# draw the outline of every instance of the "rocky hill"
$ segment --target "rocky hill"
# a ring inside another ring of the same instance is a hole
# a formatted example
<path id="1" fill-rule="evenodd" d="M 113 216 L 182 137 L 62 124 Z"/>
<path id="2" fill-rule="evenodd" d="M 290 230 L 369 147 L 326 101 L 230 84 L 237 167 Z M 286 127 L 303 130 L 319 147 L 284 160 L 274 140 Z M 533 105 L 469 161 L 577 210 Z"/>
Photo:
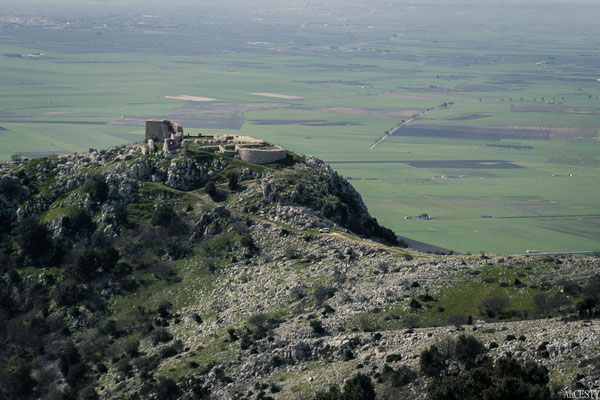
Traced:
<path id="1" fill-rule="evenodd" d="M 0 164 L 0 342 L 4 349 L 0 357 L 0 399 L 145 399 L 149 398 L 344 399 L 415 397 L 444 398 L 444 390 L 455 389 L 456 380 L 480 370 L 499 379 L 484 386 L 523 388 L 530 395 L 550 396 L 568 389 L 599 387 L 600 372 L 598 258 L 488 256 L 432 256 L 404 249 L 392 233 L 370 216 L 358 192 L 344 179 L 317 159 L 289 154 L 285 160 L 263 166 L 191 148 L 145 155 L 136 145 L 82 154 Z M 520 381 L 503 384 L 512 372 Z"/>

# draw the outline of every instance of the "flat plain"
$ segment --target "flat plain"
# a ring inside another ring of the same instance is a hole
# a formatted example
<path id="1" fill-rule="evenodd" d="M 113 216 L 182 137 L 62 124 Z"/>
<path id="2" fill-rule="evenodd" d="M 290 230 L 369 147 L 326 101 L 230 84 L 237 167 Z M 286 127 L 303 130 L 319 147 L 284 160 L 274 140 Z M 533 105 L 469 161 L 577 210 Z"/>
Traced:
<path id="1" fill-rule="evenodd" d="M 392 16 L 376 10 L 359 23 L 351 20 L 352 9 L 334 11 L 338 19 L 316 13 L 309 24 L 294 13 L 280 12 L 278 25 L 253 15 L 237 16 L 238 27 L 229 31 L 207 24 L 150 28 L 125 27 L 70 30 L 1 26 L 0 58 L 0 159 L 7 160 L 16 153 L 29 157 L 72 152 L 142 141 L 145 118 L 172 118 L 193 133 L 236 133 L 259 137 L 329 162 L 359 190 L 373 215 L 397 234 L 460 252 L 523 253 L 527 250 L 554 252 L 594 251 L 600 248 L 600 102 L 599 49 L 591 39 L 598 30 L 594 14 L 578 8 L 568 10 L 558 4 L 541 17 L 558 24 L 532 24 L 534 11 L 523 7 L 517 17 L 499 8 L 495 23 L 474 4 L 466 12 L 463 6 L 399 7 Z M 568 28 L 569 18 L 578 18 L 577 28 Z M 189 38 L 217 38 L 190 43 Z M 173 15 L 172 21 L 183 21 L 184 16 Z M 408 119 L 415 120 L 395 130 Z"/>

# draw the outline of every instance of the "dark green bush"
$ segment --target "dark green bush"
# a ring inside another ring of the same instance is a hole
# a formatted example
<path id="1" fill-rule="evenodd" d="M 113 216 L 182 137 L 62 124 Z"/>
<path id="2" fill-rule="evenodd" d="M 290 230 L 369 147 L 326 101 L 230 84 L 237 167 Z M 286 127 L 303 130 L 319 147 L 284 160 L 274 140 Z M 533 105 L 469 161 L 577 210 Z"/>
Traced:
<path id="1" fill-rule="evenodd" d="M 164 203 L 159 206 L 155 210 L 152 215 L 151 220 L 152 225 L 157 226 L 168 226 L 171 222 L 176 216 L 175 212 L 172 206 L 168 203 Z"/>
<path id="2" fill-rule="evenodd" d="M 402 355 L 400 354 L 388 354 L 385 359 L 386 362 L 396 362 L 401 360 L 402 359 Z"/>
<path id="3" fill-rule="evenodd" d="M 317 335 L 321 335 L 325 333 L 325 330 L 321 321 L 316 319 L 310 321 L 309 324 L 312 329 L 313 333 Z"/>
<path id="4" fill-rule="evenodd" d="M 342 400 L 371 400 L 375 399 L 375 393 L 374 386 L 370 378 L 364 374 L 358 373 L 355 377 L 349 380 L 344 384 Z"/>
<path id="5" fill-rule="evenodd" d="M 465 370 L 469 370 L 475 366 L 479 356 L 485 353 L 485 348 L 483 344 L 473 336 L 467 335 L 460 335 L 454 343 L 453 350 L 453 358 L 463 365 Z"/>
<path id="6" fill-rule="evenodd" d="M 192 317 L 197 324 L 202 324 L 203 322 L 203 318 L 202 320 L 201 316 L 196 313 L 192 314 Z"/>
<path id="7" fill-rule="evenodd" d="M 284 365 L 284 361 L 280 356 L 276 355 L 274 355 L 271 359 L 271 363 L 270 361 L 271 366 L 275 368 Z"/>
<path id="8" fill-rule="evenodd" d="M 254 241 L 252 237 L 248 234 L 241 236 L 240 243 L 241 245 L 251 251 L 256 249 L 256 246 Z"/>
<path id="9" fill-rule="evenodd" d="M 132 366 L 128 358 L 123 358 L 119 360 L 113 365 L 113 366 L 116 371 L 126 376 L 131 372 L 132 368 Z"/>
<path id="10" fill-rule="evenodd" d="M 63 217 L 62 222 L 63 226 L 66 230 L 70 236 L 74 237 L 81 233 L 85 233 L 89 234 L 95 230 L 96 226 L 91 217 L 85 210 L 86 209 L 78 208 L 68 216 Z"/>
<path id="11" fill-rule="evenodd" d="M 100 398 L 99 397 L 93 386 L 87 386 L 81 390 L 78 395 L 78 400 L 97 400 Z"/>
<path id="12" fill-rule="evenodd" d="M 75 250 L 71 267 L 72 272 L 83 281 L 89 280 L 95 277 L 99 271 L 110 272 L 115 266 L 121 255 L 113 246 L 106 243 L 98 243 L 91 246 L 87 244 L 83 244 Z"/>
<path id="13" fill-rule="evenodd" d="M 317 305 L 321 305 L 323 303 L 328 299 L 334 296 L 336 292 L 336 289 L 332 287 L 326 286 L 319 286 L 321 285 L 314 287 L 314 294 L 315 300 Z"/>
<path id="14" fill-rule="evenodd" d="M 479 307 L 484 314 L 489 318 L 493 318 L 502 316 L 509 304 L 509 299 L 504 296 L 496 295 L 482 301 Z"/>
<path id="15" fill-rule="evenodd" d="M 140 342 L 138 341 L 131 341 L 126 344 L 124 349 L 126 354 L 131 357 L 135 357 L 139 356 L 139 350 Z"/>
<path id="16" fill-rule="evenodd" d="M 164 400 L 176 399 L 178 397 L 179 389 L 177 385 L 173 379 L 160 376 L 154 387 L 155 387 L 154 391 L 157 399 Z"/>
<path id="17" fill-rule="evenodd" d="M 60 353 L 59 358 L 59 368 L 62 373 L 65 374 L 69 371 L 70 367 L 79 363 L 81 360 L 80 354 L 73 344 L 67 344 Z"/>
<path id="18" fill-rule="evenodd" d="M 31 376 L 31 365 L 25 361 L 20 359 L 10 363 L 4 371 L 0 371 L 0 390 L 13 398 L 11 399 L 20 399 L 29 397 L 32 393 L 36 383 Z"/>
<path id="19" fill-rule="evenodd" d="M 349 361 L 354 359 L 355 357 L 351 349 L 345 349 L 342 354 L 342 360 L 345 361 Z"/>
<path id="20" fill-rule="evenodd" d="M 99 331 L 104 335 L 108 335 L 117 338 L 123 335 L 123 333 L 118 327 L 117 321 L 113 320 L 114 319 L 110 319 L 106 321 L 100 326 L 100 327 Z"/>
<path id="21" fill-rule="evenodd" d="M 461 326 L 466 324 L 468 320 L 466 315 L 462 314 L 453 314 L 448 320 L 449 323 L 453 325 L 457 328 L 460 328 Z"/>
<path id="22" fill-rule="evenodd" d="M 415 299 L 414 298 L 410 300 L 409 306 L 412 311 L 417 311 L 422 309 L 423 308 L 421 304 Z"/>
<path id="23" fill-rule="evenodd" d="M 205 192 L 209 195 L 212 200 L 217 202 L 225 200 L 226 196 L 226 193 L 218 189 L 216 184 L 214 180 L 209 180 L 206 185 L 205 188 Z"/>
<path id="24" fill-rule="evenodd" d="M 494 366 L 490 361 L 482 366 L 461 374 L 447 376 L 435 382 L 428 388 L 430 400 L 477 400 L 481 399 L 492 400 L 517 399 L 526 400 L 535 400 L 558 399 L 551 392 L 548 386 L 548 370 L 541 366 L 531 361 L 523 365 L 511 357 L 505 357 L 498 360 Z"/>
<path id="25" fill-rule="evenodd" d="M 432 377 L 436 377 L 441 376 L 442 372 L 446 370 L 446 359 L 441 353 L 436 345 L 433 345 L 421 351 L 419 364 L 420 364 L 421 371 L 425 376 Z"/>
<path id="26" fill-rule="evenodd" d="M 173 304 L 167 300 L 165 300 L 159 304 L 158 309 L 157 307 L 157 312 L 161 318 L 167 319 L 171 317 L 171 315 L 169 311 L 173 306 Z"/>
<path id="27" fill-rule="evenodd" d="M 455 339 L 450 339 L 431 346 L 422 351 L 420 357 L 420 367 L 423 374 L 432 377 L 436 377 L 457 371 L 467 371 L 478 365 L 483 361 L 486 350 L 482 343 L 472 336 L 468 335 L 461 335 Z"/>
<path id="28" fill-rule="evenodd" d="M 129 226 L 128 215 L 127 208 L 123 206 L 119 206 L 115 208 L 115 210 L 113 216 L 114 221 L 117 225 L 121 225 L 126 227 Z"/>
<path id="29" fill-rule="evenodd" d="M 229 189 L 233 191 L 238 189 L 239 185 L 239 180 L 238 175 L 234 172 L 230 172 L 232 173 L 228 174 L 228 185 Z"/>
<path id="30" fill-rule="evenodd" d="M 594 317 L 600 315 L 600 304 L 597 298 L 591 297 L 585 297 L 584 299 L 579 301 L 576 305 L 576 307 L 579 317 L 584 318 L 589 318 Z"/>
<path id="31" fill-rule="evenodd" d="M 172 336 L 166 329 L 162 328 L 158 328 L 151 332 L 150 338 L 152 342 L 153 345 L 158 345 L 156 344 L 167 342 L 171 340 L 172 340 Z"/>
<path id="32" fill-rule="evenodd" d="M 102 202 L 106 200 L 108 196 L 109 188 L 103 175 L 101 174 L 95 174 L 85 181 L 83 185 L 83 189 L 85 193 L 89 194 L 91 199 L 96 202 Z"/>
<path id="33" fill-rule="evenodd" d="M 45 224 L 41 223 L 34 217 L 29 217 L 22 220 L 17 229 L 17 242 L 22 250 L 24 255 L 29 258 L 35 263 L 43 262 L 51 250 L 52 244 L 49 239 L 50 235 L 48 230 Z"/>
<path id="34" fill-rule="evenodd" d="M 376 395 L 373 383 L 369 377 L 359 372 L 356 376 L 346 381 L 341 392 L 337 385 L 332 385 L 328 391 L 321 391 L 316 393 L 314 400 L 374 400 Z"/>
<path id="35" fill-rule="evenodd" d="M 232 342 L 236 341 L 240 338 L 236 335 L 236 332 L 234 328 L 229 328 L 227 331 L 227 332 L 229 336 L 229 341 Z"/>
<path id="36" fill-rule="evenodd" d="M 66 380 L 69 385 L 73 387 L 77 387 L 81 386 L 84 382 L 88 369 L 88 367 L 83 363 L 79 363 L 70 366 L 66 375 Z"/>
<path id="37" fill-rule="evenodd" d="M 214 180 L 209 180 L 206 185 L 205 187 L 205 191 L 211 198 L 217 194 L 217 189 L 216 184 Z"/>
<path id="38" fill-rule="evenodd" d="M 178 354 L 178 349 L 173 345 L 167 345 L 162 347 L 161 346 L 159 353 L 161 358 L 163 359 L 172 357 Z"/>
<path id="39" fill-rule="evenodd" d="M 104 373 L 108 372 L 108 368 L 106 366 L 103 362 L 98 362 L 96 365 L 96 369 L 100 374 L 104 374 Z"/>
<path id="40" fill-rule="evenodd" d="M 52 296 L 59 306 L 70 306 L 74 305 L 78 303 L 87 297 L 89 291 L 81 284 L 72 279 L 68 279 L 57 284 L 52 294 Z"/>
<path id="41" fill-rule="evenodd" d="M 417 374 L 407 366 L 401 366 L 396 370 L 389 366 L 385 365 L 382 371 L 381 375 L 383 382 L 388 382 L 392 387 L 397 388 L 404 386 L 415 380 L 417 378 Z"/>

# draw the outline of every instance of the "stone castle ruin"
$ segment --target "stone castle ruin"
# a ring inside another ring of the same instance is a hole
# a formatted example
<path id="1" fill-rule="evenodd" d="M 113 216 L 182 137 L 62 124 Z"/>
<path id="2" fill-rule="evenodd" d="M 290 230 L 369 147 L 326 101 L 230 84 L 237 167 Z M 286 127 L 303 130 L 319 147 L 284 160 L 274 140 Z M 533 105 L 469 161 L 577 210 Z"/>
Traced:
<path id="1" fill-rule="evenodd" d="M 198 150 L 216 153 L 241 159 L 245 161 L 257 164 L 265 164 L 275 162 L 287 158 L 287 150 L 280 146 L 274 146 L 263 140 L 246 136 L 232 135 L 210 136 L 184 136 L 183 127 L 179 124 L 169 120 L 147 120 L 145 137 L 147 145 L 142 148 L 142 154 L 152 153 L 157 151 L 155 143 L 163 143 L 163 151 L 168 152 L 176 151 L 183 146 L 187 150 L 192 142 L 196 145 Z"/>
<path id="2" fill-rule="evenodd" d="M 287 150 L 281 146 L 277 146 L 273 149 L 249 148 L 241 146 L 236 146 L 236 150 L 241 159 L 245 161 L 257 164 L 265 164 L 275 162 L 286 158 L 287 154 Z"/>
<path id="3" fill-rule="evenodd" d="M 170 139 L 172 135 L 183 135 L 183 127 L 179 124 L 169 120 L 146 120 L 146 130 L 145 139 L 146 141 L 150 140 L 162 142 L 166 139 Z"/>

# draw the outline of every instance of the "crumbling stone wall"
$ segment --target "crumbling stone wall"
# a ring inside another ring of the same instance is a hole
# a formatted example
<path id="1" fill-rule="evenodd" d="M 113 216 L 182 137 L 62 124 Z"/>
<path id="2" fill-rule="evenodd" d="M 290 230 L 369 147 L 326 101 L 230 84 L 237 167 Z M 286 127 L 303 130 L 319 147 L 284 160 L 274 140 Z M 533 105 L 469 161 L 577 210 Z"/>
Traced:
<path id="1" fill-rule="evenodd" d="M 180 134 L 183 135 L 183 129 L 181 125 L 169 120 L 146 120 L 146 130 L 145 135 L 146 143 L 150 138 L 156 142 L 164 142 L 165 139 L 171 138 L 172 133 L 174 135 Z"/>
<path id="2" fill-rule="evenodd" d="M 166 152 L 174 150 L 180 147 L 178 141 L 172 138 L 166 138 L 168 139 L 164 139 L 163 150 L 164 151 Z"/>
<path id="3" fill-rule="evenodd" d="M 285 148 L 281 147 L 274 149 L 267 150 L 261 149 L 244 148 L 237 146 L 237 152 L 242 160 L 253 163 L 258 164 L 265 164 L 275 162 L 286 158 L 287 154 L 287 150 Z"/>

